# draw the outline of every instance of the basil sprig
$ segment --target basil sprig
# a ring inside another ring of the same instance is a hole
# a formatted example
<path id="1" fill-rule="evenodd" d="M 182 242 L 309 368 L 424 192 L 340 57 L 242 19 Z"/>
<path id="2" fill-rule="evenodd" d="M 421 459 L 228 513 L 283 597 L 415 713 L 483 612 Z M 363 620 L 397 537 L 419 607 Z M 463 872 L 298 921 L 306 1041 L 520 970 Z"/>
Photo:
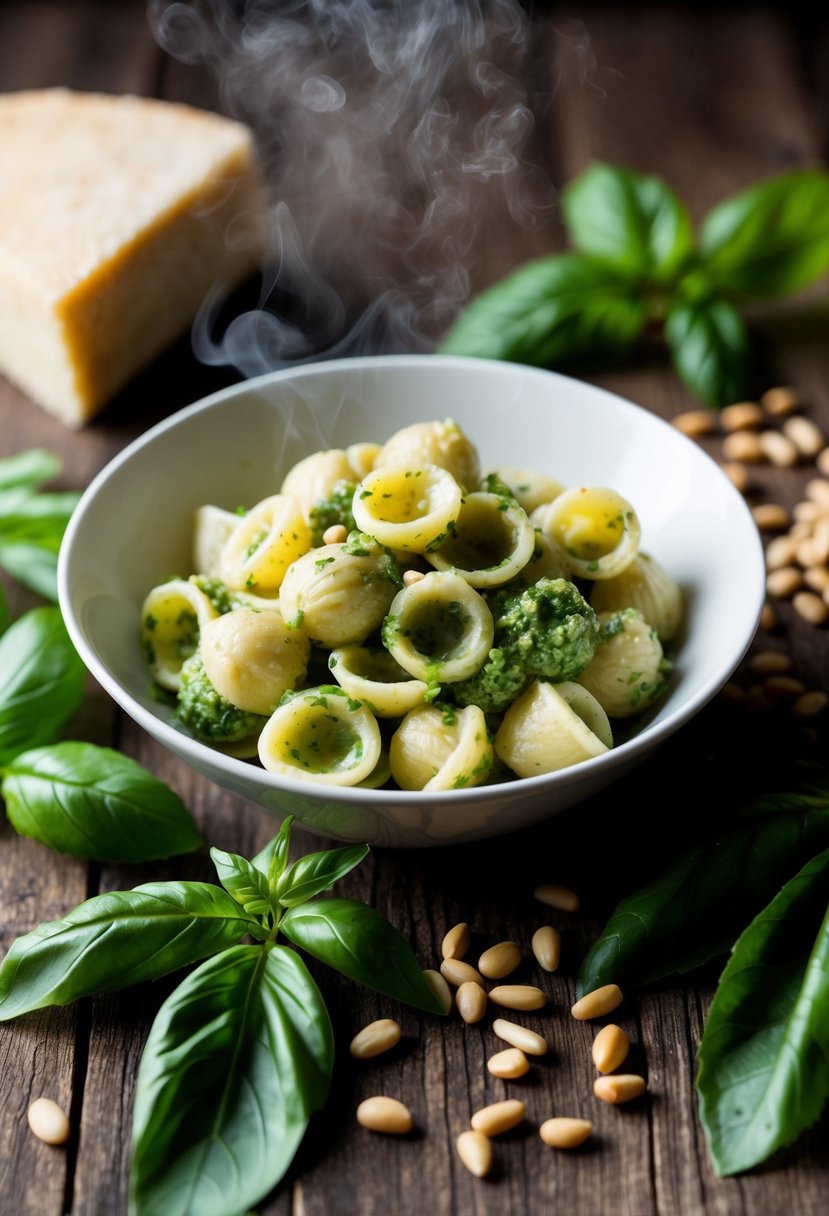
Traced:
<path id="1" fill-rule="evenodd" d="M 819 169 L 795 170 L 752 186 L 719 204 L 704 218 L 697 241 L 686 207 L 663 180 L 598 162 L 566 186 L 561 198 L 562 216 L 574 252 L 550 255 L 523 266 L 472 299 L 440 344 L 442 352 L 554 366 L 615 358 L 629 349 L 645 329 L 663 331 L 677 373 L 704 402 L 717 407 L 744 396 L 747 390 L 750 343 L 739 308 L 750 300 L 785 295 L 806 287 L 829 270 L 829 173 Z"/>
<path id="2" fill-rule="evenodd" d="M 54 454 L 43 450 L 33 449 L 0 460 L 0 566 L 26 587 L 49 600 L 57 601 L 56 571 L 58 551 L 67 523 L 79 497 L 77 492 L 44 493 L 41 487 L 56 476 L 60 469 L 60 462 Z"/>
<path id="3" fill-rule="evenodd" d="M 333 1033 L 323 998 L 300 955 L 279 941 L 281 935 L 345 975 L 381 993 L 433 1014 L 443 1012 L 405 938 L 373 909 L 357 901 L 334 898 L 308 903 L 364 859 L 369 847 L 359 844 L 310 855 L 287 866 L 292 819 L 286 818 L 277 836 L 252 860 L 214 849 L 211 853 L 222 887 L 200 882 L 159 882 L 93 897 L 60 920 L 44 924 L 13 943 L 0 970 L 0 1021 L 97 992 L 118 990 L 203 960 L 165 1000 L 152 1026 L 138 1071 L 134 1112 L 130 1210 L 134 1216 L 183 1216 L 196 1211 L 218 1216 L 237 1216 L 262 1199 L 287 1170 L 313 1112 L 326 1103 L 333 1068 Z"/>

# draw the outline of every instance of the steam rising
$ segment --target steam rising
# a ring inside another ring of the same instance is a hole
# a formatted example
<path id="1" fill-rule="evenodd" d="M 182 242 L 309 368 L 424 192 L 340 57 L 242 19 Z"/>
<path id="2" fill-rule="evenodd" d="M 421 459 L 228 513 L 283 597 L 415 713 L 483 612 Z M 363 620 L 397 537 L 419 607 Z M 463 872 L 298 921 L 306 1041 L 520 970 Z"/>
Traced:
<path id="1" fill-rule="evenodd" d="M 482 240 L 510 225 L 531 228 L 549 218 L 553 197 L 547 176 L 528 159 L 533 126 L 529 20 L 517 0 L 205 0 L 185 4 L 151 0 L 150 15 L 157 42 L 179 61 L 205 64 L 218 81 L 226 111 L 249 123 L 255 132 L 269 197 L 269 254 L 258 308 L 235 317 L 219 338 L 215 333 L 221 301 L 217 296 L 205 305 L 194 332 L 195 353 L 207 363 L 232 363 L 247 376 L 315 357 L 429 349 L 465 300 L 481 285 L 474 274 Z"/>

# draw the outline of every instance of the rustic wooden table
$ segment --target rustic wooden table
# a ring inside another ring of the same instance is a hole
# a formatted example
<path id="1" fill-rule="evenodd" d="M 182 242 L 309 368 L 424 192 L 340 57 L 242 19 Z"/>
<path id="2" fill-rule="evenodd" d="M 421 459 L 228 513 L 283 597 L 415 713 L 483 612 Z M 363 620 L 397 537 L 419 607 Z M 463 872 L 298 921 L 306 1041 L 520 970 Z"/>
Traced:
<path id="1" fill-rule="evenodd" d="M 760 1173 L 718 1181 L 707 1156 L 693 1093 L 694 1057 L 718 969 L 627 998 L 620 1019 L 634 1041 L 633 1063 L 648 1076 L 650 1097 L 628 1109 L 609 1108 L 592 1098 L 591 1029 L 568 1016 L 578 963 L 614 901 L 648 872 L 653 858 L 691 833 L 700 801 L 726 807 L 728 792 L 717 766 L 741 779 L 757 764 L 740 739 L 777 739 L 776 752 L 799 745 L 797 736 L 753 720 L 746 731 L 715 705 L 668 752 L 615 792 L 538 830 L 480 846 L 424 852 L 377 852 L 341 885 L 342 893 L 371 902 L 409 937 L 424 965 L 435 965 L 443 933 L 459 919 L 470 921 L 478 944 L 514 937 L 525 949 L 542 913 L 530 894 L 540 880 L 566 881 L 582 891 L 582 914 L 553 914 L 565 941 L 561 973 L 549 978 L 549 1009 L 527 1020 L 549 1038 L 552 1051 L 524 1083 L 497 1082 L 484 1067 L 495 1042 L 488 1021 L 476 1027 L 417 1016 L 331 975 L 318 976 L 334 1015 L 338 1053 L 332 1102 L 314 1122 L 289 1174 L 260 1210 L 269 1214 L 527 1214 L 566 1211 L 574 1216 L 721 1216 L 826 1213 L 829 1182 L 826 1118 Z M 642 4 L 573 9 L 553 4 L 536 15 L 527 99 L 538 114 L 528 153 L 560 185 L 597 157 L 662 174 L 687 200 L 696 217 L 733 189 L 792 166 L 821 162 L 829 132 L 829 26 L 798 17 L 789 6 L 701 6 L 698 11 Z M 25 1017 L 0 1032 L 0 1212 L 16 1216 L 118 1216 L 126 1210 L 130 1114 L 136 1067 L 150 1022 L 167 989 L 163 983 Z M 204 72 L 161 53 L 140 4 L 99 0 L 20 0 L 0 6 L 0 90 L 50 86 L 137 92 L 219 108 L 218 94 Z M 40 445 L 58 451 L 64 460 L 63 486 L 80 488 L 124 445 L 157 419 L 236 377 L 234 370 L 201 366 L 184 341 L 137 380 L 85 432 L 69 433 L 4 381 L 0 381 L 0 455 Z M 20 838 L 3 823 L 0 859 L 0 937 L 4 946 L 43 920 L 56 918 L 87 897 L 166 874 L 208 879 L 211 870 L 204 852 L 167 867 L 127 868 L 82 864 Z M 250 855 L 275 832 L 272 817 L 215 789 L 154 744 L 93 687 L 72 735 L 115 746 L 144 763 L 181 793 L 210 843 Z M 796 384 L 810 415 L 829 429 L 827 313 L 818 292 L 808 309 L 759 326 L 767 365 L 762 382 Z M 461 1166 L 452 1145 L 476 1108 L 520 1088 L 528 1109 L 528 1130 L 498 1142 L 496 1172 L 476 1182 Z M 561 241 L 554 213 L 549 224 L 535 228 L 494 218 L 473 252 L 478 285 Z M 667 417 L 694 404 L 661 359 L 652 358 L 595 379 Z M 809 686 L 829 690 L 826 633 L 800 622 L 784 604 L 780 630 L 760 643 L 791 652 L 797 673 Z M 369 1135 L 354 1123 L 357 1102 L 376 1090 L 397 1094 L 413 1108 L 418 1134 L 400 1141 Z M 382 1014 L 402 1018 L 404 1049 L 367 1067 L 354 1067 L 346 1047 L 357 1027 Z M 553 1112 L 587 1114 L 597 1127 L 589 1147 L 570 1155 L 543 1148 L 534 1128 Z M 71 1114 L 73 1135 L 64 1150 L 45 1147 L 26 1128 L 26 1106 L 41 1094 L 53 1095 Z M 810 472 L 802 469 L 758 473 L 760 491 L 792 506 Z M 9 585 L 18 611 L 34 601 Z M 320 844 L 298 831 L 296 849 Z"/>

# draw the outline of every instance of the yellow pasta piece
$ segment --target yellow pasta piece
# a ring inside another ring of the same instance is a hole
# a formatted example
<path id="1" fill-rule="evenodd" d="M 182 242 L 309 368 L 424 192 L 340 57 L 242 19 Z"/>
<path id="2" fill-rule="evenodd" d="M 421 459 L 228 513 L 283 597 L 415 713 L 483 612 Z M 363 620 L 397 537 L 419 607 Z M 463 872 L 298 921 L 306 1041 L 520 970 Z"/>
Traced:
<path id="1" fill-rule="evenodd" d="M 501 465 L 494 470 L 495 477 L 510 489 L 516 500 L 528 514 L 544 504 L 550 502 L 565 490 L 562 483 L 546 474 L 534 470 Z"/>
<path id="2" fill-rule="evenodd" d="M 448 472 L 434 465 L 393 467 L 385 465 L 375 469 L 360 482 L 354 496 L 352 510 L 357 527 L 389 548 L 422 554 L 441 543 L 454 525 L 460 510 L 462 494 L 460 486 Z"/>
<path id="3" fill-rule="evenodd" d="M 483 712 L 476 706 L 468 706 L 458 711 L 422 705 L 408 713 L 392 738 L 390 748 L 391 774 L 402 789 L 433 791 L 473 787 L 485 781 L 491 771 L 493 760 L 493 748 L 488 736 Z"/>
<path id="4" fill-rule="evenodd" d="M 198 508 L 195 513 L 193 551 L 193 570 L 209 576 L 219 576 L 222 549 L 239 522 L 241 516 L 212 505 L 207 504 Z"/>
<path id="5" fill-rule="evenodd" d="M 355 551 L 354 546 L 339 544 L 326 545 L 310 550 L 291 565 L 281 586 L 280 601 L 282 614 L 289 623 L 300 624 L 311 640 L 331 648 L 362 642 L 380 626 L 400 586 L 400 576 L 393 559 L 378 546 L 368 541 Z"/>
<path id="6" fill-rule="evenodd" d="M 433 465 L 446 470 L 464 490 L 471 490 L 478 486 L 481 476 L 479 455 L 475 446 L 454 420 L 448 419 L 444 421 L 429 421 L 416 423 L 401 429 L 391 436 L 378 452 L 374 462 L 374 468 L 385 466 L 402 467 L 421 467 L 425 465 Z"/>
<path id="7" fill-rule="evenodd" d="M 632 505 L 614 490 L 606 487 L 577 487 L 564 492 L 534 515 L 533 522 L 542 527 L 565 552 L 574 575 L 592 580 L 609 579 L 619 574 L 636 556 L 640 538 L 640 524 Z"/>
<path id="8" fill-rule="evenodd" d="M 223 548 L 220 561 L 220 575 L 229 588 L 261 593 L 275 593 L 281 585 L 288 567 L 310 548 L 311 538 L 298 501 L 290 496 L 279 494 L 265 498 L 240 519 Z"/>
<path id="9" fill-rule="evenodd" d="M 291 468 L 283 481 L 280 492 L 293 498 L 298 502 L 305 521 L 309 523 L 311 509 L 319 501 L 328 499 L 336 483 L 343 480 L 353 482 L 359 480 L 346 452 L 339 449 L 332 449 L 315 452 L 301 460 Z"/>
<path id="10" fill-rule="evenodd" d="M 578 684 L 567 682 L 557 685 L 536 680 L 507 710 L 494 739 L 495 753 L 520 777 L 530 777 L 556 771 L 602 754 L 612 747 L 612 733 L 606 714 L 594 697 Z"/>
<path id="11" fill-rule="evenodd" d="M 383 643 L 399 664 L 415 678 L 430 683 L 455 682 L 469 678 L 482 666 L 493 644 L 494 626 L 492 615 L 484 599 L 459 575 L 448 572 L 432 572 L 399 592 L 392 602 L 382 631 Z"/>
<path id="12" fill-rule="evenodd" d="M 578 682 L 596 698 L 610 717 L 623 718 L 634 716 L 650 706 L 664 691 L 666 686 L 662 673 L 663 649 L 655 630 L 636 609 L 627 609 L 620 612 L 608 612 L 599 614 L 599 623 L 605 638 L 599 644 L 589 665 L 578 678 Z"/>
<path id="13" fill-rule="evenodd" d="M 424 701 L 428 686 L 424 681 L 412 678 L 387 651 L 355 645 L 332 649 L 329 659 L 329 667 L 340 686 L 351 696 L 367 703 L 378 717 L 400 717 Z"/>
<path id="14" fill-rule="evenodd" d="M 189 580 L 175 579 L 152 589 L 143 602 L 140 618 L 140 634 L 142 644 L 153 679 L 162 687 L 176 692 L 181 686 L 181 668 L 184 661 L 194 653 L 198 645 L 200 632 L 207 623 L 217 617 L 218 613 L 208 597 Z"/>
<path id="15" fill-rule="evenodd" d="M 494 587 L 510 581 L 525 567 L 534 554 L 536 534 L 525 511 L 517 503 L 496 494 L 482 491 L 468 494 L 463 501 L 455 525 L 439 547 L 426 554 L 427 560 L 439 570 L 450 570 L 458 574 L 473 587 Z"/>
<path id="16" fill-rule="evenodd" d="M 339 786 L 354 786 L 370 778 L 380 760 L 381 742 L 377 720 L 365 706 L 355 701 L 337 686 L 319 686 L 301 691 L 274 711 L 260 734 L 258 749 L 260 760 L 267 771 L 300 780 Z"/>
<path id="17" fill-rule="evenodd" d="M 617 611 L 627 607 L 637 608 L 648 623 L 654 627 L 662 640 L 667 641 L 674 637 L 683 619 L 683 601 L 680 586 L 651 555 L 640 552 L 622 572 L 613 578 L 595 583 L 591 595 L 591 605 L 597 613 Z"/>
<path id="18" fill-rule="evenodd" d="M 241 607 L 209 622 L 201 630 L 200 647 L 206 675 L 217 692 L 236 707 L 261 716 L 272 713 L 284 693 L 294 689 L 305 677 L 310 646 L 307 636 L 303 631 L 287 625 L 279 612 L 264 612 Z"/>

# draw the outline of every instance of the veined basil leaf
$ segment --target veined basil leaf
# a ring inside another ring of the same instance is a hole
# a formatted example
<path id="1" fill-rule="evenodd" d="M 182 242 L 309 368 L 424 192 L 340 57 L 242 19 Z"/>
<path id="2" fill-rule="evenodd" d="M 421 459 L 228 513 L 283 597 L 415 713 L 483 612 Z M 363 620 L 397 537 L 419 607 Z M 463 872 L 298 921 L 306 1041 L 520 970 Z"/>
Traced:
<path id="1" fill-rule="evenodd" d="M 432 1013 L 444 1012 L 425 980 L 420 965 L 402 934 L 372 908 L 359 902 L 345 899 L 329 899 L 288 909 L 280 922 L 280 929 L 287 938 L 316 958 L 350 978 L 376 991 Z"/>
<path id="2" fill-rule="evenodd" d="M 79 905 L 63 919 L 42 924 L 32 932 L 13 941 L 0 970 L 0 1022 L 45 1006 L 62 1005 L 95 992 L 118 990 L 148 979 L 154 979 L 236 944 L 252 927 L 230 896 L 212 884 L 196 882 L 162 882 L 142 885 L 129 891 L 99 895 Z"/>
<path id="3" fill-rule="evenodd" d="M 311 1114 L 324 1105 L 329 1092 L 333 1061 L 333 1033 L 321 995 L 301 959 L 285 947 L 237 946 L 202 964 L 169 996 L 154 1021 L 138 1072 L 133 1121 L 131 1216 L 239 1216 L 261 1200 L 284 1175 L 302 1138 Z"/>
<path id="4" fill-rule="evenodd" d="M 282 823 L 277 834 L 252 860 L 252 864 L 267 877 L 269 885 L 271 891 L 276 891 L 278 880 L 286 867 L 288 856 L 293 816 L 287 816 Z"/>
<path id="5" fill-rule="evenodd" d="M 210 855 L 222 885 L 237 903 L 251 916 L 263 916 L 274 910 L 274 903 L 266 876 L 251 862 L 237 854 L 225 852 L 216 848 L 210 848 Z"/>
<path id="6" fill-rule="evenodd" d="M 613 981 L 624 989 L 641 985 L 692 969 L 729 950 L 749 919 L 763 907 L 785 881 L 817 851 L 829 847 L 829 809 L 817 810 L 807 804 L 805 808 L 743 820 L 721 837 L 698 844 L 645 888 L 620 901 L 582 965 L 579 977 L 580 995 Z"/>
<path id="7" fill-rule="evenodd" d="M 0 636 L 0 765 L 4 765 L 23 750 L 53 741 L 78 708 L 83 697 L 84 667 L 72 644 L 58 608 L 53 606 L 44 606 L 29 610 Z"/>
<path id="8" fill-rule="evenodd" d="M 5 801 L 8 817 L 17 832 L 61 852 L 90 859 L 133 862 L 147 861 L 190 851 L 200 846 L 200 836 L 188 811 L 175 793 L 130 758 L 114 750 L 80 742 L 62 742 L 19 754 L 6 765 L 0 791 Z"/>
<path id="9" fill-rule="evenodd" d="M 677 275 L 693 253 L 694 247 L 693 229 L 686 209 L 674 192 L 660 178 L 641 175 L 630 170 L 600 163 L 593 165 L 564 189 L 561 198 L 562 212 L 571 241 L 581 252 L 609 262 L 627 273 L 661 281 L 669 281 Z"/>
<path id="10" fill-rule="evenodd" d="M 277 899 L 284 908 L 298 905 L 327 890 L 338 880 L 359 864 L 369 854 L 369 845 L 359 844 L 303 856 L 284 873 L 277 888 Z"/>
<path id="11" fill-rule="evenodd" d="M 56 455 L 43 449 L 31 449 L 0 460 L 0 491 L 18 487 L 29 487 L 34 489 L 58 475 L 61 467 L 60 461 Z"/>
<path id="12" fill-rule="evenodd" d="M 729 1175 L 756 1166 L 818 1119 L 829 1091 L 829 853 L 826 849 L 792 878 L 741 935 L 722 974 L 699 1048 L 698 1088 L 701 1117 L 718 1175 Z"/>
<path id="13" fill-rule="evenodd" d="M 528 263 L 472 299 L 439 345 L 441 352 L 551 366 L 571 360 L 616 354 L 630 346 L 646 324 L 647 307 L 639 289 L 629 278 L 608 265 L 578 254 L 553 255 Z"/>
<path id="14" fill-rule="evenodd" d="M 715 207 L 704 220 L 700 236 L 700 245 L 706 268 L 723 289 L 746 297 L 761 297 L 785 294 L 805 287 L 829 269 L 829 174 L 821 170 L 795 170 L 749 188 Z"/>
<path id="15" fill-rule="evenodd" d="M 722 406 L 742 398 L 746 392 L 748 356 L 748 338 L 743 320 L 734 307 L 726 301 L 713 299 L 699 302 L 675 301 L 669 308 L 665 324 L 665 331 L 676 371 L 694 393 L 711 406 Z"/>
<path id="16" fill-rule="evenodd" d="M 35 593 L 56 603 L 58 598 L 57 587 L 57 564 L 59 544 L 53 549 L 27 542 L 17 542 L 5 544 L 0 543 L 0 565 L 19 583 Z"/>

